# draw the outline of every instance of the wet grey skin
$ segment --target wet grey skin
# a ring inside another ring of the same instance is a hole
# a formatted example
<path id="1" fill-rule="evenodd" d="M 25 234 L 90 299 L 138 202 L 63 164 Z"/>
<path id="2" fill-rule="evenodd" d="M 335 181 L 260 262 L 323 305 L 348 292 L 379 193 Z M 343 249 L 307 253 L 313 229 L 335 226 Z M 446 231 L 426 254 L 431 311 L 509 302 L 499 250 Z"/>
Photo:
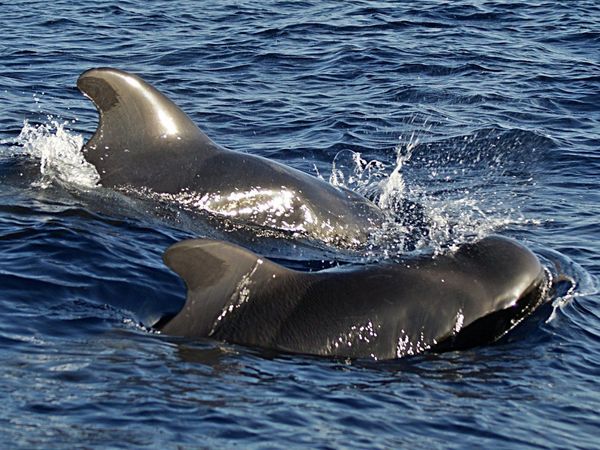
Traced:
<path id="1" fill-rule="evenodd" d="M 99 113 L 99 125 L 95 133 L 84 146 L 84 158 L 98 170 L 102 186 L 151 195 L 158 199 L 177 204 L 189 210 L 200 210 L 223 216 L 235 222 L 290 232 L 328 242 L 354 245 L 365 241 L 370 230 L 383 222 L 384 214 L 376 205 L 352 191 L 335 187 L 324 181 L 292 168 L 261 157 L 229 150 L 215 143 L 198 128 L 189 117 L 170 100 L 138 76 L 111 68 L 97 68 L 82 73 L 77 82 L 79 90 L 93 101 Z"/>
<path id="2" fill-rule="evenodd" d="M 514 241 L 503 237 L 489 236 L 475 243 L 461 245 L 457 251 L 445 255 L 407 258 L 401 262 L 332 269 L 312 273 L 290 270 L 238 246 L 226 242 L 203 239 L 187 240 L 171 246 L 164 254 L 164 262 L 183 279 L 187 287 L 186 304 L 176 315 L 164 318 L 154 326 L 166 334 L 193 338 L 206 337 L 237 344 L 287 352 L 337 357 L 390 359 L 432 351 L 463 349 L 493 342 L 503 336 L 549 298 L 549 281 L 545 270 L 532 252 Z"/>

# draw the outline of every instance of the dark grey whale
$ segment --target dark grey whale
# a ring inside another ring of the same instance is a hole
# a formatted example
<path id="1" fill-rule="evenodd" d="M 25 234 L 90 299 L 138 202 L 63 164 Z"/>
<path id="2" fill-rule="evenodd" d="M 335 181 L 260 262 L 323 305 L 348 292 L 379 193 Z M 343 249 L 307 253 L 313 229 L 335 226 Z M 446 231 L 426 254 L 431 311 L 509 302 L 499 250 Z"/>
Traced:
<path id="1" fill-rule="evenodd" d="M 137 76 L 111 68 L 90 69 L 80 75 L 76 85 L 96 106 L 99 113 L 99 125 L 95 133 L 84 146 L 84 154 L 87 161 L 97 168 L 102 186 L 145 193 L 192 210 L 206 211 L 233 221 L 287 232 L 327 242 L 353 245 L 365 241 L 370 229 L 382 223 L 385 214 L 378 207 L 361 196 L 349 190 L 337 188 L 322 180 L 276 162 L 257 156 L 231 151 L 216 144 L 198 128 L 186 114 L 164 95 Z"/>
<path id="2" fill-rule="evenodd" d="M 238 246 L 220 241 L 201 239 L 184 241 L 171 246 L 164 254 L 164 262 L 182 277 L 188 289 L 185 306 L 174 316 L 164 318 L 154 326 L 166 334 L 190 337 L 208 337 L 233 343 L 295 353 L 341 357 L 389 359 L 420 353 L 427 350 L 439 351 L 466 348 L 493 342 L 504 335 L 549 298 L 549 278 L 536 256 L 523 246 L 507 238 L 492 236 L 471 244 L 464 244 L 456 251 L 445 255 L 413 257 L 394 263 L 332 269 L 312 273 L 290 270 Z"/>

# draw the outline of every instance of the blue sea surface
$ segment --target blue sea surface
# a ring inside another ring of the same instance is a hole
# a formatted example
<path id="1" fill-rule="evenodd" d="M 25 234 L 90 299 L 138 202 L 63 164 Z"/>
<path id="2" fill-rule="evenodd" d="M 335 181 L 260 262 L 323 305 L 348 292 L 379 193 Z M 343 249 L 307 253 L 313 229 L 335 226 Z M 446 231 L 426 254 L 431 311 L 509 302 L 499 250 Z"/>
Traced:
<path id="1" fill-rule="evenodd" d="M 49 1 L 0 1 L 0 447 L 5 448 L 477 448 L 600 448 L 600 118 L 600 7 L 596 1 L 423 1 L 419 2 L 355 1 Z M 421 204 L 429 227 L 410 247 L 397 229 L 361 254 L 275 239 L 247 244 L 289 266 L 309 270 L 337 262 L 390 258 L 409 252 L 444 251 L 458 243 L 495 233 L 516 238 L 534 251 L 551 272 L 575 283 L 499 343 L 466 351 L 420 355 L 395 361 L 343 360 L 271 353 L 209 340 L 188 340 L 161 335 L 142 326 L 167 308 L 177 311 L 186 296 L 183 284 L 161 261 L 168 245 L 193 236 L 223 237 L 208 224 L 188 224 L 171 213 L 97 186 L 82 162 L 81 147 L 97 128 L 98 113 L 74 86 L 78 75 L 89 67 L 111 66 L 139 74 L 179 105 L 213 140 L 229 148 L 270 158 L 376 198 L 390 211 L 400 199 Z"/>

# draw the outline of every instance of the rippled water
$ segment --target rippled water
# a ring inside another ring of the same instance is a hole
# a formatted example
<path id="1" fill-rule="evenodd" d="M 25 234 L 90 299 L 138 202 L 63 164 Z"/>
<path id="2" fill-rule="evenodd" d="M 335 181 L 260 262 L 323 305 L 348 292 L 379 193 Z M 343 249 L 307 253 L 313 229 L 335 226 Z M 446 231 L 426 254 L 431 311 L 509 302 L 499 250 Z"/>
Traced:
<path id="1" fill-rule="evenodd" d="M 0 17 L 0 369 L 3 404 L 0 419 L 3 446 L 29 448 L 113 447 L 120 448 L 284 447 L 423 448 L 507 447 L 598 448 L 600 396 L 596 385 L 600 366 L 599 250 L 600 98 L 600 8 L 593 2 L 417 2 L 153 2 L 2 2 Z M 293 268 L 318 268 L 339 261 L 390 258 L 409 251 L 441 251 L 463 240 L 494 233 L 515 237 L 533 249 L 553 272 L 573 278 L 577 283 L 499 344 L 467 351 L 421 356 L 392 362 L 344 361 L 266 353 L 211 341 L 188 341 L 155 334 L 142 327 L 167 308 L 179 309 L 184 297 L 183 285 L 161 262 L 162 251 L 173 242 L 196 235 L 242 239 L 205 223 L 189 223 L 169 211 L 95 186 L 95 172 L 83 166 L 80 147 L 96 128 L 97 112 L 75 87 L 77 76 L 87 68 L 108 65 L 138 73 L 174 100 L 215 141 L 230 148 L 271 158 L 373 197 L 390 212 L 411 201 L 422 206 L 426 227 L 411 222 L 380 230 L 384 237 L 359 254 L 273 238 L 245 242 Z"/>

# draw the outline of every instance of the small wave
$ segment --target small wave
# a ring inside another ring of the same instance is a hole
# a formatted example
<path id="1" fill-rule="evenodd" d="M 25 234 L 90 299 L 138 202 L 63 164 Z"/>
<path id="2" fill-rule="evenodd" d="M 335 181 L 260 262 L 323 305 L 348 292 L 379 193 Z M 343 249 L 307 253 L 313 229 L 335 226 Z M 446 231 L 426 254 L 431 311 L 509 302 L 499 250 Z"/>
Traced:
<path id="1" fill-rule="evenodd" d="M 557 287 L 556 297 L 553 302 L 553 310 L 546 322 L 549 323 L 555 320 L 559 311 L 562 311 L 564 307 L 580 298 L 584 298 L 597 295 L 600 290 L 600 284 L 598 279 L 591 273 L 567 255 L 552 249 L 544 247 L 535 248 L 536 253 L 540 256 L 543 263 L 549 269 Z"/>

